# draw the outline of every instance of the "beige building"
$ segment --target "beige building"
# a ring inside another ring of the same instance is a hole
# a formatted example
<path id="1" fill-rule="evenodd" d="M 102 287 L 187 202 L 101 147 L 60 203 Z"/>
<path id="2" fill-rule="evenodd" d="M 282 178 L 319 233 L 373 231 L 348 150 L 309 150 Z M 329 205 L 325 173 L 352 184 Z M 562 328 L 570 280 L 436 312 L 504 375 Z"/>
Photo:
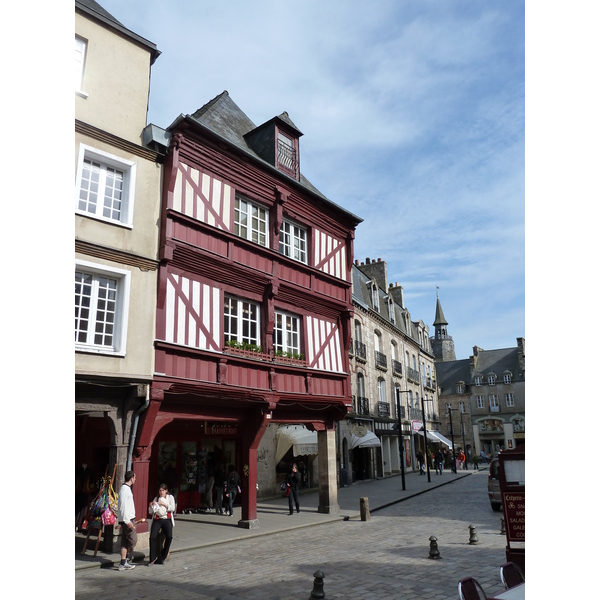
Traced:
<path id="1" fill-rule="evenodd" d="M 380 259 L 374 262 L 367 258 L 364 263 L 355 262 L 353 269 L 353 296 L 354 312 L 350 350 L 351 381 L 353 400 L 351 411 L 340 425 L 339 440 L 340 461 L 343 466 L 342 476 L 346 481 L 387 476 L 400 471 L 400 442 L 397 423 L 402 422 L 405 468 L 415 469 L 415 450 L 424 448 L 424 440 L 422 431 L 424 409 L 427 431 L 439 429 L 434 357 L 430 343 L 428 326 L 421 320 L 413 320 L 404 302 L 402 286 L 388 284 L 386 263 Z M 431 432 L 428 437 L 429 452 L 442 442 Z"/>
<path id="2" fill-rule="evenodd" d="M 143 131 L 146 126 L 151 66 L 159 55 L 156 46 L 128 29 L 93 0 L 75 0 L 75 403 L 76 516 L 92 483 L 104 475 L 108 468 L 117 465 L 115 486 L 120 485 L 124 471 L 131 463 L 130 431 L 136 427 L 137 419 L 147 404 L 154 368 L 154 343 L 159 235 L 161 168 L 158 153 L 143 144 Z"/>

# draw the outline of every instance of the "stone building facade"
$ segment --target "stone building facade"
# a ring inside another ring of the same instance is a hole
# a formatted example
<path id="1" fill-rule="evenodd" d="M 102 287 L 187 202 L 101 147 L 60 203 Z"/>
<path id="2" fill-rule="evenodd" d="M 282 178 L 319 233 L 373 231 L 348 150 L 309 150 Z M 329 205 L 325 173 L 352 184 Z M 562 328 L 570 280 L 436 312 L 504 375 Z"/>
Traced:
<path id="1" fill-rule="evenodd" d="M 365 262 L 355 261 L 352 272 L 354 313 L 350 349 L 350 360 L 352 391 L 352 406 L 345 420 L 340 423 L 339 440 L 339 451 L 342 482 L 386 476 L 400 472 L 400 449 L 399 422 L 403 429 L 403 454 L 406 468 L 414 469 L 416 449 L 424 447 L 423 433 L 418 433 L 423 425 L 423 408 L 428 431 L 439 429 L 438 404 L 434 357 L 428 335 L 429 328 L 422 320 L 414 321 L 404 303 L 403 288 L 397 284 L 388 284 L 386 263 L 380 259 L 373 261 L 367 258 Z M 428 443 L 441 443 L 429 433 Z"/>

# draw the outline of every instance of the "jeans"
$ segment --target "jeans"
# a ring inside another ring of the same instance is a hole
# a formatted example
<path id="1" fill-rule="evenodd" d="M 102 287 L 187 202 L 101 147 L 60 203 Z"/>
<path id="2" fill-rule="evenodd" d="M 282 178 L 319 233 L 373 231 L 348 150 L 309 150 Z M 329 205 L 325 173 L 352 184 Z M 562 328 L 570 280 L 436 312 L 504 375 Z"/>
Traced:
<path id="1" fill-rule="evenodd" d="M 233 513 L 233 505 L 235 498 L 237 494 L 237 490 L 232 489 L 228 491 L 229 497 L 228 506 L 229 504 L 229 514 L 232 515 Z"/>

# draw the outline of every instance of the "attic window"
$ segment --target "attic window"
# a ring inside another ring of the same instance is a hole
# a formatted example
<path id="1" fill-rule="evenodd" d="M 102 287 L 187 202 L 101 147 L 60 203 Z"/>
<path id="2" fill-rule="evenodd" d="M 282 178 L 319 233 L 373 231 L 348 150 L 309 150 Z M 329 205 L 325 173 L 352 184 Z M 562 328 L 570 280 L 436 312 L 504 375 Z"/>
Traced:
<path id="1" fill-rule="evenodd" d="M 297 176 L 298 161 L 297 158 L 297 150 L 295 147 L 294 140 L 286 135 L 279 131 L 277 141 L 277 165 L 279 169 L 290 174 L 295 177 Z"/>

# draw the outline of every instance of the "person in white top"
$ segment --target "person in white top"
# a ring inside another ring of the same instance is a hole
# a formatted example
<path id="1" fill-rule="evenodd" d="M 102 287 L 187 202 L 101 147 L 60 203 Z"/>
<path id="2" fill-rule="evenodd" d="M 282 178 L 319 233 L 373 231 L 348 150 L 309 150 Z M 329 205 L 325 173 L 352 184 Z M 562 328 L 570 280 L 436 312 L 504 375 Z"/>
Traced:
<path id="1" fill-rule="evenodd" d="M 135 517 L 135 508 L 132 490 L 132 486 L 135 482 L 136 476 L 133 471 L 127 471 L 125 475 L 125 481 L 119 491 L 118 500 L 118 521 L 121 527 L 122 532 L 119 570 L 131 570 L 136 566 L 130 563 L 128 557 L 137 543 L 137 537 Z"/>
<path id="2" fill-rule="evenodd" d="M 163 564 L 167 558 L 172 540 L 173 534 L 175 503 L 174 497 L 168 493 L 168 486 L 164 483 L 159 486 L 158 494 L 149 505 L 149 513 L 152 517 L 152 522 L 150 538 L 150 557 L 148 567 L 157 564 Z M 157 551 L 157 539 L 161 529 L 164 533 L 166 538 L 164 546 L 160 555 Z"/>

